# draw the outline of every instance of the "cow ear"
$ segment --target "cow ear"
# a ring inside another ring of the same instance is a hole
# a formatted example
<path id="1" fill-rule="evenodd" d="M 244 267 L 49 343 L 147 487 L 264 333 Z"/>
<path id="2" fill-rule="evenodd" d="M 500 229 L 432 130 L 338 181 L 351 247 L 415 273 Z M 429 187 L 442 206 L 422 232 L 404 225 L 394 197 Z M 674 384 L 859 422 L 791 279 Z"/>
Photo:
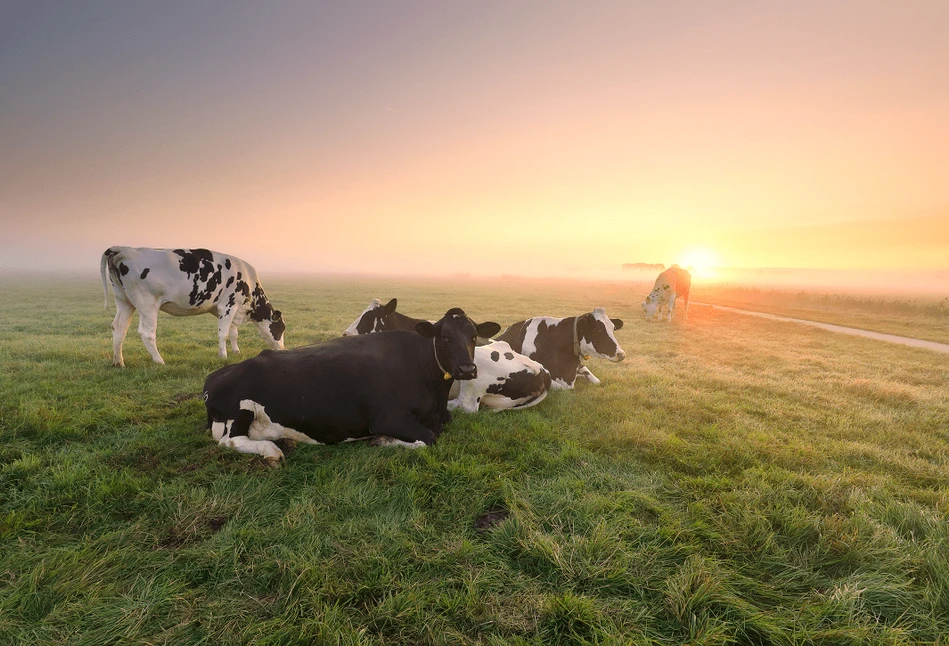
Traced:
<path id="1" fill-rule="evenodd" d="M 389 315 L 395 311 L 397 307 L 397 299 L 393 297 L 383 308 L 385 315 Z"/>
<path id="2" fill-rule="evenodd" d="M 428 321 L 421 321 L 416 324 L 415 329 L 417 333 L 424 337 L 429 338 L 433 338 L 436 336 L 435 325 Z"/>
<path id="3" fill-rule="evenodd" d="M 614 329 L 621 329 L 623 326 L 623 321 L 620 319 L 610 319 L 611 321 L 614 325 Z"/>
<path id="4" fill-rule="evenodd" d="M 495 322 L 482 322 L 476 326 L 478 336 L 480 337 L 489 339 L 501 331 L 501 326 Z"/>

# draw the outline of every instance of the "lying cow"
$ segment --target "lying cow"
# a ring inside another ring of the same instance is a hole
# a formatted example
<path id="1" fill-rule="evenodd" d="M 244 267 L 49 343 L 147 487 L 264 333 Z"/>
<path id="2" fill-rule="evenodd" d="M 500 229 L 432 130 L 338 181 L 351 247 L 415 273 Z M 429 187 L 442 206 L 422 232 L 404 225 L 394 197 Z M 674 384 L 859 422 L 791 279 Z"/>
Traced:
<path id="1" fill-rule="evenodd" d="M 657 314 L 659 320 L 663 320 L 663 307 L 667 308 L 669 321 L 672 320 L 674 307 L 678 298 L 683 298 L 684 306 L 682 313 L 683 320 L 687 320 L 689 299 L 691 283 L 691 274 L 677 265 L 673 265 L 659 274 L 652 290 L 643 302 L 642 307 L 647 320 L 652 320 Z"/>
<path id="2" fill-rule="evenodd" d="M 478 368 L 478 378 L 460 382 L 453 387 L 448 407 L 474 413 L 481 407 L 496 410 L 528 407 L 538 404 L 545 398 L 551 383 L 549 374 L 540 363 L 513 351 L 507 343 L 490 341 L 487 336 L 487 341 L 480 340 L 474 352 L 474 361 Z M 373 299 L 368 306 L 343 334 L 347 336 L 394 330 L 412 330 L 421 320 L 407 316 L 396 311 L 397 299 L 393 299 L 383 306 L 379 299 Z"/>
<path id="3" fill-rule="evenodd" d="M 116 314 L 112 323 L 113 339 L 113 365 L 124 368 L 122 347 L 133 312 L 139 311 L 139 333 L 149 354 L 156 363 L 165 363 L 156 346 L 158 310 L 177 316 L 211 313 L 218 317 L 219 356 L 226 357 L 226 340 L 230 338 L 232 352 L 239 352 L 237 326 L 249 318 L 256 324 L 262 338 L 274 349 L 283 349 L 285 326 L 281 311 L 273 309 L 252 266 L 239 258 L 203 249 L 164 249 L 111 247 L 103 253 L 100 264 L 106 309 L 108 305 L 107 269 L 113 289 L 116 305 Z"/>
<path id="4" fill-rule="evenodd" d="M 258 356 L 218 370 L 208 377 L 203 388 L 209 427 L 216 441 L 241 452 L 258 454 L 275 466 L 284 456 L 274 441 L 283 438 L 311 444 L 331 444 L 373 437 L 391 439 L 395 443 L 416 447 L 434 443 L 451 417 L 446 405 L 453 380 L 472 380 L 479 374 L 473 359 L 475 337 L 496 335 L 501 326 L 490 321 L 476 325 L 460 308 L 452 308 L 437 322 L 420 321 L 413 332 L 405 331 L 337 338 L 324 343 L 281 352 L 264 351 Z"/>
<path id="5" fill-rule="evenodd" d="M 601 383 L 581 361 L 592 356 L 616 362 L 622 361 L 626 356 L 614 336 L 614 331 L 623 327 L 623 320 L 608 318 L 604 308 L 598 308 L 589 313 L 569 318 L 536 317 L 513 324 L 498 337 L 498 341 L 506 341 L 513 349 L 541 363 L 550 372 L 553 388 L 572 389 L 578 376 L 582 376 L 595 385 Z"/>

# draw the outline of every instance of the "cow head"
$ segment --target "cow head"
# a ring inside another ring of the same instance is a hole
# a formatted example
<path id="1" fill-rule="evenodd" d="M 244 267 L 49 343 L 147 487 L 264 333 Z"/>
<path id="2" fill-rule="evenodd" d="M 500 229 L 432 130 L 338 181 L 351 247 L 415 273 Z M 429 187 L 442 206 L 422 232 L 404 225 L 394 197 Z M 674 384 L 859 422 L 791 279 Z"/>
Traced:
<path id="1" fill-rule="evenodd" d="M 383 306 L 378 298 L 372 300 L 368 307 L 359 316 L 343 333 L 343 336 L 353 336 L 385 330 L 386 319 L 395 312 L 397 305 L 397 299 L 393 298 L 387 304 Z"/>
<path id="2" fill-rule="evenodd" d="M 476 338 L 481 337 L 491 337 L 500 331 L 500 325 L 494 322 L 487 322 L 476 324 L 459 308 L 452 308 L 439 320 L 434 323 L 423 321 L 418 322 L 415 329 L 422 336 L 433 340 L 435 360 L 446 379 L 467 380 L 477 378 L 477 368 L 473 360 Z"/>
<path id="3" fill-rule="evenodd" d="M 585 314 L 577 318 L 576 327 L 576 336 L 578 352 L 581 357 L 593 356 L 615 362 L 623 361 L 626 355 L 615 338 L 614 331 L 622 328 L 624 322 L 620 319 L 609 319 L 604 308 L 598 308 L 589 313 Z"/>
<path id="4" fill-rule="evenodd" d="M 668 302 L 669 300 L 671 286 L 666 282 L 661 284 L 657 284 L 642 303 L 642 307 L 647 321 L 655 318 L 659 306 Z"/>
<path id="5" fill-rule="evenodd" d="M 251 303 L 250 318 L 257 325 L 259 333 L 266 343 L 274 350 L 285 350 L 284 341 L 285 323 L 281 311 L 273 308 L 262 287 L 258 281 L 253 291 Z"/>

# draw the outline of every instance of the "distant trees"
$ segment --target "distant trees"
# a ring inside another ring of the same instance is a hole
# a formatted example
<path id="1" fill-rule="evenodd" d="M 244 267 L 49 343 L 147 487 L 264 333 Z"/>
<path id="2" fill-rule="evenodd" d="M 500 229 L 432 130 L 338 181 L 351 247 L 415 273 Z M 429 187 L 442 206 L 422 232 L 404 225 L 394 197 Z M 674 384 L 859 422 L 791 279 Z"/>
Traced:
<path id="1" fill-rule="evenodd" d="M 657 270 L 661 271 L 665 269 L 664 265 L 660 263 L 625 263 L 621 265 L 623 270 Z"/>

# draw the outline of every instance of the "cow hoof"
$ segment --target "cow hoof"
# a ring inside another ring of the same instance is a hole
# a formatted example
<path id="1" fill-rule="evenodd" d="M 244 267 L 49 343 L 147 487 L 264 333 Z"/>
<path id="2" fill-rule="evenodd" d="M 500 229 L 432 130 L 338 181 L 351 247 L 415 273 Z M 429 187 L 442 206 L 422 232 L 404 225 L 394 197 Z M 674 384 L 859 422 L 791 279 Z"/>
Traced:
<path id="1" fill-rule="evenodd" d="M 271 469 L 279 469 L 281 465 L 281 461 L 279 457 L 273 456 L 269 456 L 263 459 L 266 466 Z"/>

